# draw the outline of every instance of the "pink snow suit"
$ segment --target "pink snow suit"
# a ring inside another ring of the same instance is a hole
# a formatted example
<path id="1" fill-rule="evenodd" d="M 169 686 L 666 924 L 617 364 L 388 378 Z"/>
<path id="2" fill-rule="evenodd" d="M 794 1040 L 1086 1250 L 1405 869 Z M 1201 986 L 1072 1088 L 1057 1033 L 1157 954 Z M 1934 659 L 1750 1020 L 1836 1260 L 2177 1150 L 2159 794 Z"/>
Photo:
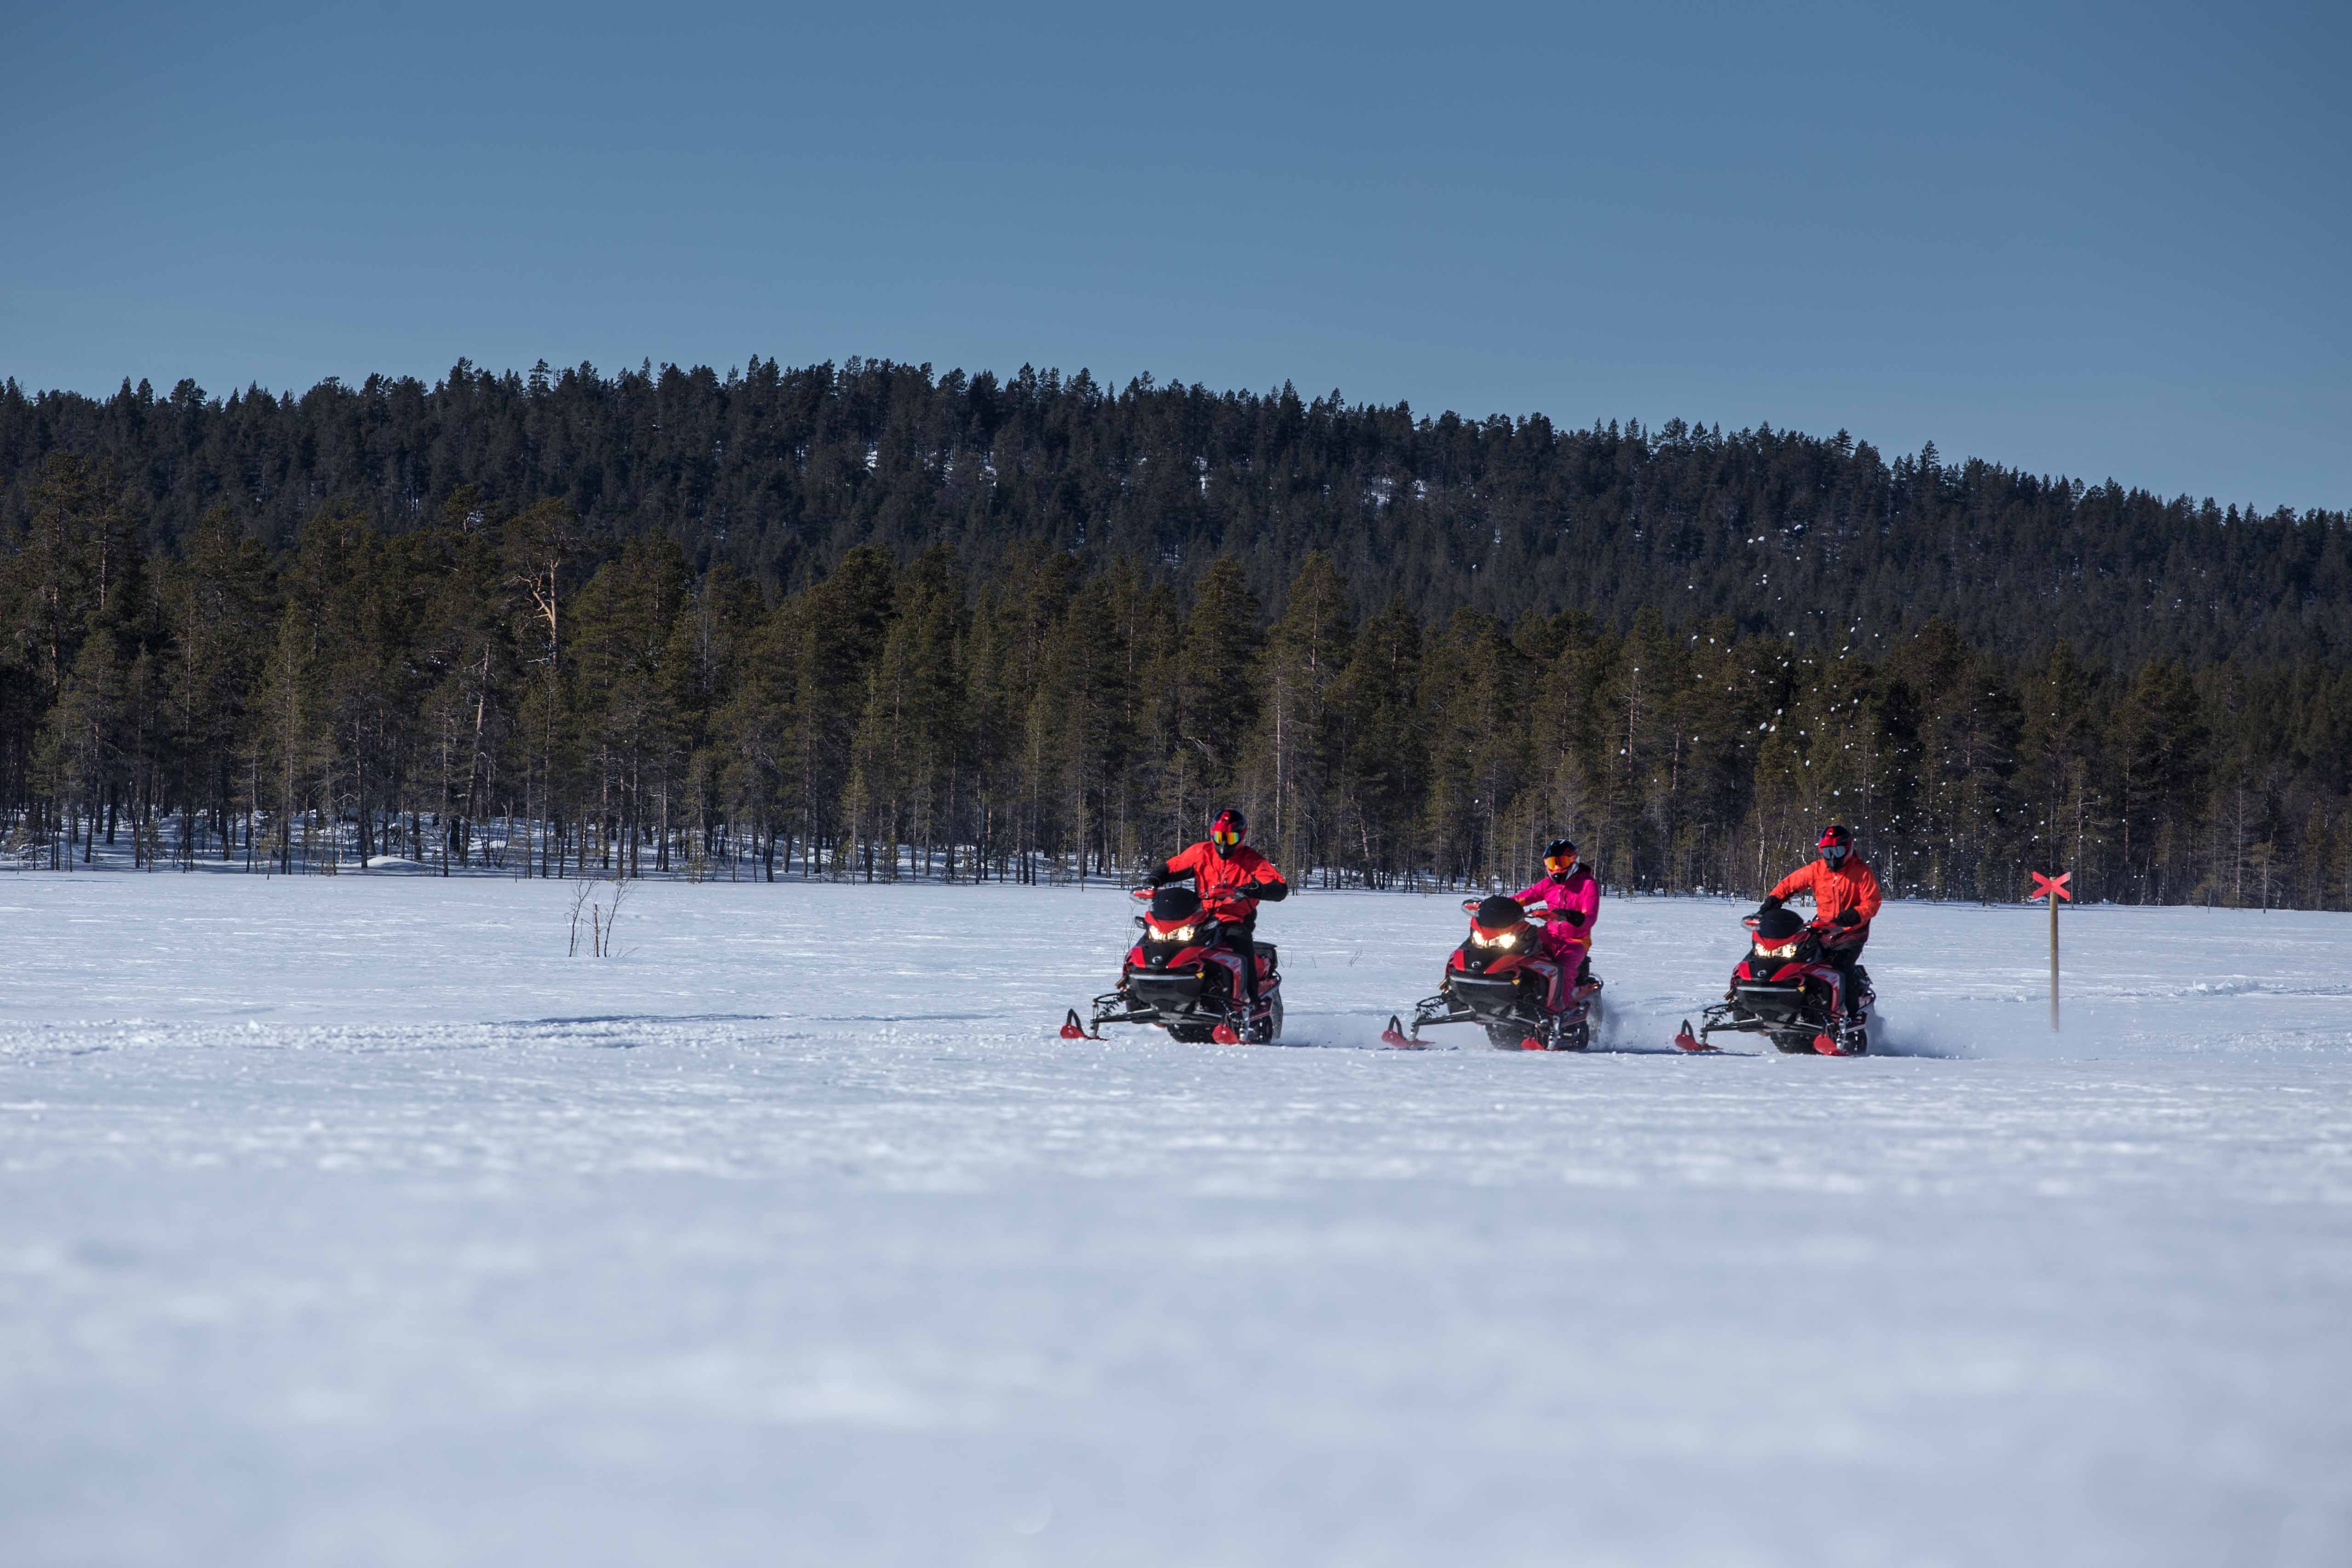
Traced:
<path id="1" fill-rule="evenodd" d="M 1549 876 L 1516 895 L 1517 901 L 1530 909 L 1544 908 L 1555 916 L 1543 926 L 1542 944 L 1546 956 L 1561 964 L 1563 985 L 1572 987 L 1580 964 L 1590 948 L 1591 932 L 1597 918 L 1599 893 L 1597 882 L 1580 863 L 1571 868 L 1564 879 Z M 1579 911 L 1584 919 L 1579 927 L 1557 917 L 1570 910 Z"/>

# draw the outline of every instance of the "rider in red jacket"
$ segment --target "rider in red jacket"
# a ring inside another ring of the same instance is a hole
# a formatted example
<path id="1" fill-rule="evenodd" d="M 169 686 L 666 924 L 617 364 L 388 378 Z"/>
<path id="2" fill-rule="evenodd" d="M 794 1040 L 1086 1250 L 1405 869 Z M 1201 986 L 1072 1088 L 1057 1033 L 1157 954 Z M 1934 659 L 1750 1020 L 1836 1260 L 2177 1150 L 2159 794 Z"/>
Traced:
<path id="1" fill-rule="evenodd" d="M 1151 869 L 1145 879 L 1150 887 L 1191 878 L 1203 905 L 1213 912 L 1229 911 L 1225 942 L 1242 957 L 1246 998 L 1254 1005 L 1259 996 L 1254 936 L 1258 902 L 1286 900 L 1289 888 L 1272 861 L 1243 842 L 1248 827 L 1244 813 L 1230 807 L 1220 812 L 1212 823 L 1210 838 L 1191 847 Z"/>
<path id="2" fill-rule="evenodd" d="M 1544 924 L 1541 941 L 1546 954 L 1559 964 L 1567 990 L 1571 989 L 1589 971 L 1589 952 L 1600 895 L 1597 882 L 1580 862 L 1577 846 L 1564 837 L 1554 841 L 1545 850 L 1546 877 L 1514 896 L 1524 907 L 1549 910 L 1552 917 Z"/>
<path id="3" fill-rule="evenodd" d="M 1861 994 L 1868 988 L 1866 970 L 1856 981 L 1857 962 L 1869 935 L 1870 923 L 1883 905 L 1882 892 L 1874 873 L 1852 851 L 1852 834 L 1843 825 L 1831 824 L 1819 839 L 1820 858 L 1790 874 L 1771 889 L 1760 906 L 1767 910 L 1779 909 L 1790 898 L 1808 892 L 1814 902 L 1816 921 L 1838 929 L 1822 942 L 1822 959 L 1841 971 L 1849 1010 L 1859 1014 Z"/>

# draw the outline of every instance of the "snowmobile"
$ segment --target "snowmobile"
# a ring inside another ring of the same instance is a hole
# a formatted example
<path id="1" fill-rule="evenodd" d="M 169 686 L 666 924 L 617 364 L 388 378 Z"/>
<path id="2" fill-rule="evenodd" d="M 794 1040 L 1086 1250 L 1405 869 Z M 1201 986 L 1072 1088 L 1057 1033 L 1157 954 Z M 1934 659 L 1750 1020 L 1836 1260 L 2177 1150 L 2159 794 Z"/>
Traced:
<path id="1" fill-rule="evenodd" d="M 1599 1016 L 1601 984 L 1587 968 L 1570 976 L 1544 951 L 1538 940 L 1547 911 L 1528 909 L 1514 899 L 1499 897 L 1463 900 L 1463 910 L 1473 917 L 1469 935 L 1447 958 L 1439 993 L 1416 1004 L 1410 1029 L 1392 1015 L 1382 1035 L 1383 1043 L 1401 1048 L 1423 1048 L 1423 1028 L 1458 1022 L 1481 1024 L 1493 1046 L 1499 1049 L 1581 1051 L 1588 1047 Z"/>
<path id="2" fill-rule="evenodd" d="M 1276 948 L 1269 942 L 1254 942 L 1259 994 L 1254 1007 L 1245 997 L 1242 955 L 1223 943 L 1227 928 L 1243 922 L 1244 908 L 1234 900 L 1221 900 L 1205 906 L 1195 889 L 1177 884 L 1133 890 L 1132 898 L 1150 903 L 1150 912 L 1134 917 L 1142 934 L 1125 956 L 1118 989 L 1093 999 L 1091 1018 L 1082 1026 L 1076 1009 L 1070 1009 L 1059 1033 L 1064 1039 L 1103 1038 L 1099 1031 L 1105 1024 L 1135 1024 L 1162 1026 L 1176 1041 L 1266 1044 L 1281 1038 L 1283 1013 Z"/>
<path id="3" fill-rule="evenodd" d="M 1852 938 L 1851 932 L 1828 923 L 1808 924 L 1793 911 L 1778 908 L 1745 917 L 1743 923 L 1752 933 L 1750 951 L 1734 969 L 1725 1000 L 1706 1008 L 1701 1027 L 1695 1033 L 1686 1018 L 1673 1043 L 1685 1051 L 1712 1051 L 1709 1036 L 1720 1032 L 1763 1034 L 1780 1053 L 1854 1056 L 1867 1054 L 1874 998 L 1866 970 L 1857 963 L 1852 969 L 1854 995 L 1847 995 L 1845 977 L 1824 953 Z"/>

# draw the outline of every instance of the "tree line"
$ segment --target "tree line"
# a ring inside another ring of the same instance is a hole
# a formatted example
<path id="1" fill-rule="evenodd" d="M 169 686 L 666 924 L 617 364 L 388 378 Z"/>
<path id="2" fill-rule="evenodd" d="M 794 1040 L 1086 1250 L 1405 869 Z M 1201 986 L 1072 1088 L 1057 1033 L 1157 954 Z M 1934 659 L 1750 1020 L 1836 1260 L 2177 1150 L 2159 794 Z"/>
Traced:
<path id="1" fill-rule="evenodd" d="M 1255 841 L 1291 870 L 1345 886 L 1445 885 L 1530 875 L 1547 837 L 1570 834 L 1613 887 L 1753 893 L 1804 856 L 1823 820 L 1850 821 L 1891 891 L 1949 898 L 2013 899 L 2023 865 L 2068 867 L 2090 899 L 2352 908 L 2352 683 L 2315 635 L 2341 606 L 2314 601 L 2290 658 L 2095 659 L 2072 642 L 1972 640 L 1956 609 L 1885 631 L 1760 624 L 1663 592 L 1616 617 L 1575 604 L 1498 613 L 1465 589 L 1443 609 L 1354 571 L 1348 550 L 1307 548 L 1271 594 L 1239 550 L 1197 564 L 1044 534 L 990 542 L 851 543 L 788 582 L 761 577 L 666 529 L 601 526 L 563 496 L 505 500 L 468 481 L 391 526 L 364 494 L 321 499 L 280 543 L 227 500 L 180 529 L 159 528 L 150 495 L 109 460 L 58 450 L 43 458 L 0 560 L 0 824 L 21 864 L 87 865 L 106 843 L 141 865 L 327 870 L 386 859 L 508 874 L 1050 880 L 1125 874 L 1192 839 L 1222 804 L 1249 812 Z"/>
<path id="2" fill-rule="evenodd" d="M 356 387 L 330 379 L 299 395 L 125 385 L 106 400 L 0 384 L 0 528 L 22 535 L 48 457 L 68 452 L 107 466 L 149 543 L 180 549 L 218 505 L 277 554 L 327 505 L 395 535 L 430 524 L 464 486 L 503 514 L 561 500 L 600 542 L 667 535 L 697 576 L 722 563 L 773 598 L 829 576 L 859 544 L 906 559 L 944 543 L 980 578 L 1015 546 L 1036 542 L 1097 563 L 1125 555 L 1156 579 L 1192 584 L 1217 556 L 1233 556 L 1251 591 L 1277 609 L 1305 554 L 1326 551 L 1363 610 L 1399 597 L 1433 620 L 1465 606 L 1507 620 L 1573 609 L 1622 627 L 1646 605 L 1684 633 L 1717 617 L 1814 647 L 1887 646 L 1939 616 L 1972 647 L 2017 647 L 2058 625 L 2094 665 L 2137 668 L 2156 658 L 2279 664 L 2352 651 L 2352 558 L 2343 513 L 2224 505 L 1920 453 L 1888 456 L 1849 436 L 1627 422 L 1572 430 L 1539 416 L 1473 419 L 1277 391 L 1261 395 L 1024 370 L 1008 378 L 859 359 L 793 369 L 755 356 L 740 371 L 646 365 L 608 376 L 589 366 L 497 374 L 461 361 L 436 383 L 372 375 Z"/>

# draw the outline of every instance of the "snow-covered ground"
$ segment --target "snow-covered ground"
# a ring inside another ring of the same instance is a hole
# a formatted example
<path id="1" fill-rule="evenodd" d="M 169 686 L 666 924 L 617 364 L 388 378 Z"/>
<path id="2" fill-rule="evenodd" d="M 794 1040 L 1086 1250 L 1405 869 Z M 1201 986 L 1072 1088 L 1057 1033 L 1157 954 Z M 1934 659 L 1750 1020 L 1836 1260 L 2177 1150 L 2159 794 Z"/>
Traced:
<path id="1" fill-rule="evenodd" d="M 1892 906 L 1869 954 L 1898 1056 L 1853 1061 L 1665 1053 L 1674 1022 L 1719 988 L 1742 937 L 1724 902 L 1612 900 L 1599 931 L 1619 1051 L 1583 1058 L 1374 1048 L 1381 1022 L 1426 991 L 1461 922 L 1451 899 L 1310 893 L 1274 910 L 1297 1050 L 1179 1047 L 1154 1034 L 1066 1045 L 1053 1026 L 1114 969 L 1129 907 L 1110 889 L 640 885 L 628 897 L 615 959 L 565 958 L 565 883 L 163 875 L 7 876 L 0 892 L 0 1561 L 12 1564 L 1024 1563 L 2342 1563 L 2352 1561 L 2352 918 L 2197 911 L 2068 910 L 2068 1032 L 2045 1026 L 2043 916 L 2022 909 Z"/>

